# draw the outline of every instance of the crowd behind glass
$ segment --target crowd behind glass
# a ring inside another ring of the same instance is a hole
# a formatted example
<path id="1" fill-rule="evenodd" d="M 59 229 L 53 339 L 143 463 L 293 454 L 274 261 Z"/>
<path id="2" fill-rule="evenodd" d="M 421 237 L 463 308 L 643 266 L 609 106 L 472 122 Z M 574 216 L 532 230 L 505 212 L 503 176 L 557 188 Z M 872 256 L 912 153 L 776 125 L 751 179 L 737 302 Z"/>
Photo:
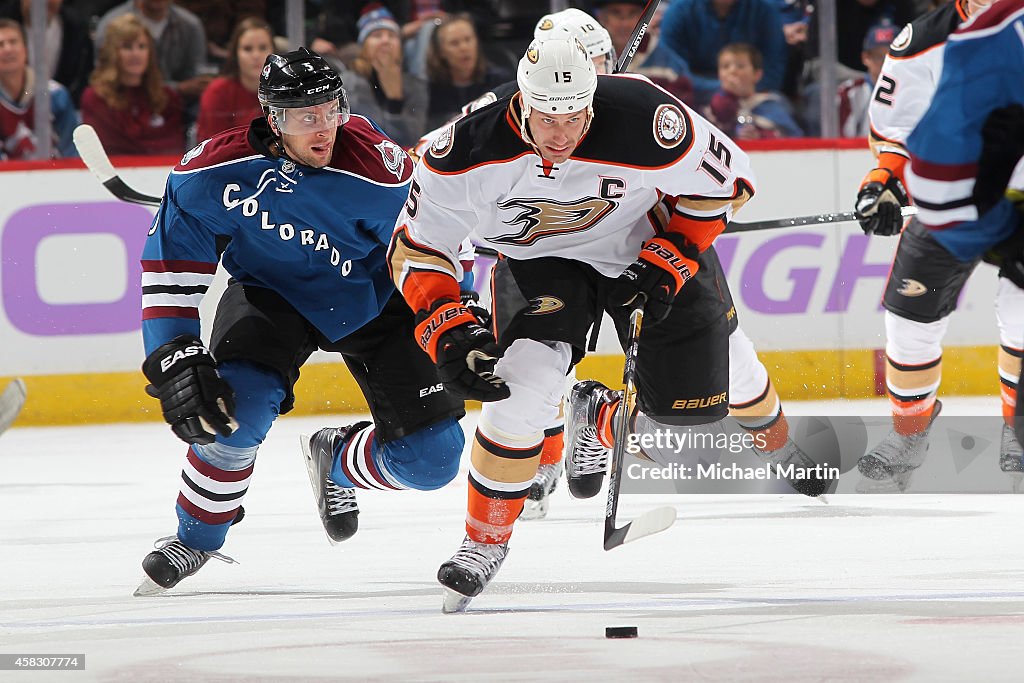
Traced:
<path id="1" fill-rule="evenodd" d="M 284 3 L 262 0 L 48 0 L 44 54 L 31 54 L 27 35 L 31 0 L 4 0 L 0 2 L 0 160 L 35 158 L 33 102 L 36 85 L 31 64 L 44 59 L 49 81 L 54 157 L 76 156 L 71 134 L 78 122 L 93 124 L 109 154 L 176 155 L 222 130 L 247 123 L 261 112 L 255 90 L 268 53 L 286 50 Z M 389 1 L 306 1 L 306 42 L 341 70 L 353 111 L 369 116 L 400 144 L 409 147 L 424 133 L 445 123 L 467 102 L 515 76 L 515 65 L 531 39 L 537 20 L 551 9 L 548 0 L 397 0 Z M 737 139 L 818 136 L 821 98 L 817 74 L 817 26 L 813 0 L 664 0 L 629 70 L 646 75 Z M 839 86 L 834 99 L 843 137 L 863 137 L 868 134 L 867 105 L 888 46 L 905 23 L 934 7 L 928 0 L 836 0 Z M 582 0 L 567 3 L 591 13 L 609 32 L 616 50 L 622 52 L 646 3 L 642 0 Z"/>

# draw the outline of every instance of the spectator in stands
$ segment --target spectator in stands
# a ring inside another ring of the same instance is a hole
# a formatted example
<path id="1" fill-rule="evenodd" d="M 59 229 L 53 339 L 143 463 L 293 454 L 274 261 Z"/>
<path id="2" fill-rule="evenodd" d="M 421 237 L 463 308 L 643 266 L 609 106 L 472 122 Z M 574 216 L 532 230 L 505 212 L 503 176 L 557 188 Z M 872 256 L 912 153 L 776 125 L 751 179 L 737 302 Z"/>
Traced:
<path id="1" fill-rule="evenodd" d="M 722 88 L 714 95 L 706 112 L 709 119 L 725 133 L 734 139 L 760 139 L 801 136 L 803 132 L 795 121 L 785 100 L 779 93 L 756 91 L 756 85 L 763 77 L 762 56 L 755 46 L 739 43 L 725 46 L 719 54 L 718 78 Z"/>
<path id="2" fill-rule="evenodd" d="M 203 27 L 206 37 L 207 63 L 218 65 L 224 64 L 231 56 L 230 44 L 235 28 L 244 18 L 255 17 L 266 20 L 267 0 L 177 0 L 178 5 L 196 16 Z"/>
<path id="3" fill-rule="evenodd" d="M 763 57 L 763 77 L 757 85 L 759 91 L 780 92 L 786 63 L 786 50 L 781 17 L 777 0 L 675 0 L 665 13 L 662 23 L 662 40 L 688 63 L 692 73 L 697 99 L 703 104 L 719 89 L 717 56 L 725 46 L 731 43 L 746 43 L 757 47 Z"/>
<path id="4" fill-rule="evenodd" d="M 915 0 L 836 0 L 837 56 L 839 63 L 848 69 L 861 73 L 864 69 L 861 58 L 862 45 L 869 28 L 887 19 L 897 26 L 902 27 L 916 17 Z M 817 50 L 817 22 L 812 19 L 810 39 L 808 43 L 809 49 Z M 841 75 L 840 80 L 853 75 Z"/>
<path id="5" fill-rule="evenodd" d="M 236 126 L 247 125 L 254 118 L 263 116 L 257 93 L 260 76 L 267 57 L 273 50 L 273 33 L 269 24 L 261 18 L 251 17 L 241 21 L 235 28 L 228 43 L 229 53 L 222 70 L 222 75 L 211 82 L 201 97 L 197 125 L 197 140 L 202 141 L 220 132 Z"/>
<path id="6" fill-rule="evenodd" d="M 689 67 L 685 60 L 664 44 L 660 39 L 660 26 L 652 23 L 644 36 L 628 68 L 629 72 L 642 74 L 669 91 L 684 102 L 691 103 L 693 99 L 693 87 Z M 596 0 L 594 4 L 596 17 L 601 25 L 609 32 L 616 55 L 621 55 L 627 48 L 627 44 L 646 4 L 645 0 Z"/>
<path id="7" fill-rule="evenodd" d="M 904 26 L 916 17 L 913 0 L 836 0 L 837 25 L 837 78 L 839 82 L 864 76 L 864 67 L 861 57 L 863 43 L 869 29 L 873 26 L 887 20 L 898 26 Z M 804 72 L 807 82 L 803 84 L 801 95 L 802 103 L 802 116 L 809 135 L 815 136 L 820 135 L 821 104 L 819 75 L 821 71 L 817 54 L 818 42 L 817 12 L 812 17 L 809 38 L 805 45 L 808 57 Z"/>
<path id="8" fill-rule="evenodd" d="M 357 24 L 360 51 L 350 70 L 342 75 L 352 112 L 367 116 L 383 128 L 390 137 L 404 147 L 412 147 L 425 130 L 427 107 L 427 83 L 404 72 L 400 27 L 390 12 L 380 4 L 366 6 Z"/>
<path id="9" fill-rule="evenodd" d="M 212 75 L 200 73 L 205 66 L 207 43 L 204 29 L 198 18 L 190 12 L 176 5 L 170 0 L 128 0 L 109 11 L 101 18 L 96 30 L 95 42 L 98 52 L 104 43 L 106 30 L 111 21 L 126 14 L 137 16 L 153 38 L 156 60 L 167 85 L 178 91 L 186 103 L 197 102 L 203 91 L 212 79 Z"/>
<path id="10" fill-rule="evenodd" d="M 429 104 L 427 130 L 433 130 L 460 113 L 462 105 L 480 96 L 492 88 L 513 78 L 510 73 L 489 65 L 481 49 L 473 23 L 467 14 L 453 14 L 442 19 L 433 33 L 427 57 L 427 69 L 429 85 Z"/>
<path id="11" fill-rule="evenodd" d="M 36 87 L 34 74 L 28 67 L 28 54 L 25 35 L 22 25 L 11 19 L 0 19 L 0 160 L 34 159 L 39 144 L 34 132 L 34 98 Z M 52 131 L 52 157 L 77 157 L 72 138 L 73 129 L 78 125 L 78 117 L 67 89 L 51 79 L 48 84 L 50 100 Z"/>
<path id="12" fill-rule="evenodd" d="M 88 22 L 75 8 L 69 7 L 61 0 L 47 0 L 46 50 L 45 55 L 48 76 L 67 88 L 76 107 L 87 84 L 93 65 L 93 46 L 89 37 Z M 30 31 L 31 0 L 8 0 L 0 5 L 0 16 L 14 19 Z M 27 46 L 29 50 L 29 63 L 35 63 L 30 39 Z"/>
<path id="13" fill-rule="evenodd" d="M 895 38 L 899 28 L 887 19 L 869 29 L 864 39 L 861 59 L 868 72 L 864 75 L 844 81 L 838 88 L 840 136 L 845 137 L 865 137 L 869 134 L 870 124 L 868 114 L 868 107 L 874 87 L 891 43 Z"/>
<path id="14" fill-rule="evenodd" d="M 98 63 L 82 99 L 83 122 L 93 125 L 108 154 L 181 154 L 184 149 L 184 133 L 181 101 L 177 92 L 164 84 L 156 59 L 153 40 L 142 21 L 133 14 L 123 14 L 108 23 L 100 49 Z"/>

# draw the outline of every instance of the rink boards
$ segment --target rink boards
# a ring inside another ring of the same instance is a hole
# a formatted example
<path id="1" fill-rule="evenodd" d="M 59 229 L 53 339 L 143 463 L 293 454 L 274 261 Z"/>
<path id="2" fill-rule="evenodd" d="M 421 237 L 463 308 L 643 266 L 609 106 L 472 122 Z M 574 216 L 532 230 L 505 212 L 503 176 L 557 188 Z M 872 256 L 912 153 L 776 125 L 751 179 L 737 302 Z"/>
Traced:
<path id="1" fill-rule="evenodd" d="M 0 377 L 24 376 L 30 396 L 20 424 L 65 424 L 159 419 L 156 404 L 143 393 L 139 257 L 154 210 L 115 201 L 77 161 L 45 164 L 17 163 L 0 168 L 4 199 L 0 206 Z M 879 370 L 884 334 L 880 297 L 897 240 L 864 236 L 856 224 L 846 224 L 722 236 L 716 244 L 736 302 L 741 324 L 759 350 L 783 396 L 794 399 L 874 396 L 881 390 Z M 759 192 L 738 217 L 743 221 L 849 210 L 861 176 L 872 162 L 863 141 L 794 141 L 757 143 L 751 151 Z M 996 271 L 984 265 L 969 282 L 946 339 L 944 390 L 960 394 L 996 394 L 995 359 L 997 336 L 993 307 Z M 343 365 L 316 355 L 299 380 L 297 414 L 365 410 L 365 404 Z M 142 191 L 160 195 L 171 159 L 114 159 L 127 182 Z M 621 372 L 621 360 L 607 324 L 596 354 L 586 359 L 577 374 L 615 383 Z M 203 319 L 209 321 L 223 281 L 222 273 L 202 306 Z M 478 276 L 485 277 L 488 261 L 480 260 Z"/>

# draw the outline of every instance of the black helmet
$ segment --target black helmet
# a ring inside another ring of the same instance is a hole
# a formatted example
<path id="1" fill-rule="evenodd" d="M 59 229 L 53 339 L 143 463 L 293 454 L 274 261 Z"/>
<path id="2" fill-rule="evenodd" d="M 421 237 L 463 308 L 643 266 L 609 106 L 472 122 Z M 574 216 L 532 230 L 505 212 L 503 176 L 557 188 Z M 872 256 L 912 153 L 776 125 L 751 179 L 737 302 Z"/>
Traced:
<path id="1" fill-rule="evenodd" d="M 258 92 L 259 101 L 265 110 L 270 107 L 291 108 L 313 106 L 340 98 L 343 108 L 347 109 L 347 100 L 340 75 L 318 54 L 302 47 L 282 55 L 272 54 L 268 56 L 260 77 Z"/>

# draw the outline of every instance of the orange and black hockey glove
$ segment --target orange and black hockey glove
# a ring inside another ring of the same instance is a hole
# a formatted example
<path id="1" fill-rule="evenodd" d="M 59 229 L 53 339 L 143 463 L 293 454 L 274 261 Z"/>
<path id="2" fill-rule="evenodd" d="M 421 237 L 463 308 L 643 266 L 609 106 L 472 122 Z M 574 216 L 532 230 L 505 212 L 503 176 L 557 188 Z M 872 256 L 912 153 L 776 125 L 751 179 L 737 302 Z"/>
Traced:
<path id="1" fill-rule="evenodd" d="M 645 315 L 655 324 L 665 319 L 668 315 L 676 296 L 689 279 L 696 275 L 699 267 L 697 261 L 698 249 L 679 233 L 665 232 L 645 243 L 636 261 L 632 264 L 616 279 L 608 295 L 610 304 L 614 306 L 631 306 L 641 294 L 646 295 Z"/>
<path id="2" fill-rule="evenodd" d="M 899 234 L 903 227 L 902 207 L 910 205 L 910 200 L 903 183 L 895 171 L 883 165 L 872 170 L 863 180 L 856 199 L 855 214 L 864 233 L 882 236 L 890 236 Z"/>
<path id="3" fill-rule="evenodd" d="M 460 398 L 485 402 L 502 400 L 510 396 L 510 390 L 503 380 L 494 374 L 495 364 L 502 354 L 492 333 L 483 326 L 471 310 L 460 302 L 443 299 L 434 303 L 429 312 L 423 311 L 417 314 L 417 323 L 415 331 L 417 342 L 436 364 L 441 381 L 449 392 Z"/>

